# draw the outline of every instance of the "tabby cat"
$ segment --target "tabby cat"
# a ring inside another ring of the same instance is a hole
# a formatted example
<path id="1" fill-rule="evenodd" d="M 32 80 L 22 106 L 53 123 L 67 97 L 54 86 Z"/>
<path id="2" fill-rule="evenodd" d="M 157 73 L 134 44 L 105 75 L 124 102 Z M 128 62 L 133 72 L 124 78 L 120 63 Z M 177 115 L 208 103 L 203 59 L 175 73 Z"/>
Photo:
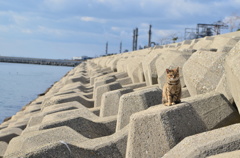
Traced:
<path id="1" fill-rule="evenodd" d="M 164 85 L 163 88 L 162 99 L 162 103 L 166 105 L 166 106 L 170 106 L 181 102 L 181 87 L 179 73 L 179 67 L 175 68 L 177 69 L 166 69 L 167 75 L 167 81 Z"/>

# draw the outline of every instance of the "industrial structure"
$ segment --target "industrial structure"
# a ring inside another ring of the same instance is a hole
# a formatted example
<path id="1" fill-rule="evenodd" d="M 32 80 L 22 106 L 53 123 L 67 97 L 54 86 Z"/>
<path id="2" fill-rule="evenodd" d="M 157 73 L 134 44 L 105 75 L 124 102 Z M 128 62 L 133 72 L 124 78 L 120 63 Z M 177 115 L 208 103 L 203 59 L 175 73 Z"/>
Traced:
<path id="1" fill-rule="evenodd" d="M 185 28 L 185 32 L 184 39 L 186 40 L 193 39 L 202 38 L 206 36 L 219 35 L 221 33 L 221 29 L 227 29 L 228 27 L 228 25 L 220 21 L 217 22 L 212 24 L 205 24 L 199 23 L 196 28 Z"/>

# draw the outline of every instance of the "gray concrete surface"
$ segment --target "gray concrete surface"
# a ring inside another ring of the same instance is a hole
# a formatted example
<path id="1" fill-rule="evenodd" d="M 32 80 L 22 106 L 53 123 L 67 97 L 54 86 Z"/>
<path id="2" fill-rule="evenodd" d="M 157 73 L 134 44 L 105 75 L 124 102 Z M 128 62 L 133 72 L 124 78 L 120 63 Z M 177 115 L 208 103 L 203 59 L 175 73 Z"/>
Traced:
<path id="1" fill-rule="evenodd" d="M 194 97 L 190 97 L 182 100 L 182 103 L 173 106 L 167 107 L 163 105 L 156 106 L 152 107 L 147 110 L 135 114 L 131 117 L 130 124 L 130 129 L 128 140 L 127 149 L 127 153 L 126 157 L 130 158 L 137 157 L 161 157 L 182 140 L 186 137 L 210 130 L 222 127 L 234 123 L 239 122 L 239 116 L 235 109 L 231 105 L 224 96 L 220 94 L 215 92 L 211 92 L 211 93 L 200 95 Z"/>

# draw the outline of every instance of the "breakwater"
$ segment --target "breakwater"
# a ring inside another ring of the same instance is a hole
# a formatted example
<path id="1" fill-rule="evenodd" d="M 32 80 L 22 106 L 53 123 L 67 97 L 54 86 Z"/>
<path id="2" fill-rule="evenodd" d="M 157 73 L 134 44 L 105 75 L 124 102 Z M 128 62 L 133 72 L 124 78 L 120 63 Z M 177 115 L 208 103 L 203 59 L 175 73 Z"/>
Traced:
<path id="1" fill-rule="evenodd" d="M 29 104 L 25 106 L 17 113 L 0 125 L 0 145 L 1 153 L 5 158 L 24 157 L 58 157 L 67 158 L 71 157 L 82 158 L 138 158 L 159 157 L 170 158 L 181 157 L 181 158 L 214 156 L 216 158 L 220 157 L 222 152 L 226 158 L 240 153 L 240 117 L 239 113 L 240 103 L 240 78 L 239 74 L 240 68 L 240 32 L 233 33 L 181 42 L 161 47 L 157 47 L 104 57 L 92 59 L 82 63 L 67 73 L 60 81 L 56 83 L 45 93 Z M 172 106 L 164 106 L 161 102 L 162 87 L 166 80 L 166 68 L 180 67 L 180 71 L 182 90 L 182 102 Z"/>
<path id="2" fill-rule="evenodd" d="M 33 64 L 47 65 L 64 66 L 69 66 L 73 67 L 79 64 L 80 63 L 82 62 L 80 61 L 69 60 L 55 59 L 49 59 L 33 58 L 16 57 L 0 56 L 0 62 L 16 63 Z"/>

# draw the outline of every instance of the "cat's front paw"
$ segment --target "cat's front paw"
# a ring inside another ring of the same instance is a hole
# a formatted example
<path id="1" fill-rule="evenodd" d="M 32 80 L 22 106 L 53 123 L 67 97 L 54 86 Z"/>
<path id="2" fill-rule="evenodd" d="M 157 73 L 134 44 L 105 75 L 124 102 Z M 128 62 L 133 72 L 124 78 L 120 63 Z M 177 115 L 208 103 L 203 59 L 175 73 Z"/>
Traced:
<path id="1" fill-rule="evenodd" d="M 172 103 L 171 104 L 171 105 L 175 105 L 177 103 L 174 102 Z"/>
<path id="2" fill-rule="evenodd" d="M 171 106 L 173 104 L 169 103 L 166 103 L 163 105 L 167 106 Z"/>

